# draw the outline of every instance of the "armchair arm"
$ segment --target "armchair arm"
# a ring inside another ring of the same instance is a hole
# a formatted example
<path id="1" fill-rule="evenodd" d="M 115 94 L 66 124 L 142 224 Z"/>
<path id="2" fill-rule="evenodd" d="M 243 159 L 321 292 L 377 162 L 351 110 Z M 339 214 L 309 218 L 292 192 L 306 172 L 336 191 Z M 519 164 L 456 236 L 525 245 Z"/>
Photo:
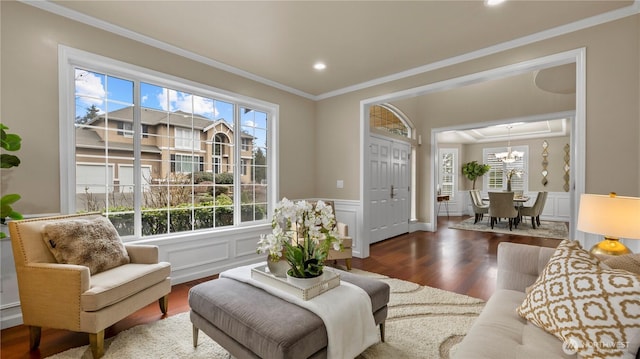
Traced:
<path id="1" fill-rule="evenodd" d="M 146 264 L 157 264 L 159 261 L 159 250 L 157 246 L 153 245 L 144 245 L 124 244 L 130 258 L 131 263 Z"/>
<path id="2" fill-rule="evenodd" d="M 498 245 L 497 264 L 498 268 L 496 289 L 507 289 L 516 290 L 524 292 L 527 287 L 533 284 L 540 274 L 555 251 L 555 249 L 551 248 L 528 245 L 507 242 L 503 242 Z"/>
<path id="3" fill-rule="evenodd" d="M 348 237 L 348 225 L 345 225 L 347 224 L 341 222 L 337 222 L 336 224 L 336 228 L 339 236 L 342 237 Z"/>
<path id="4" fill-rule="evenodd" d="M 19 291 L 24 324 L 36 326 L 54 327 L 76 331 L 80 330 L 80 314 L 81 310 L 80 297 L 82 293 L 89 289 L 90 283 L 90 272 L 88 267 L 68 264 L 46 263 L 32 263 L 23 267 L 18 271 L 19 281 Z"/>

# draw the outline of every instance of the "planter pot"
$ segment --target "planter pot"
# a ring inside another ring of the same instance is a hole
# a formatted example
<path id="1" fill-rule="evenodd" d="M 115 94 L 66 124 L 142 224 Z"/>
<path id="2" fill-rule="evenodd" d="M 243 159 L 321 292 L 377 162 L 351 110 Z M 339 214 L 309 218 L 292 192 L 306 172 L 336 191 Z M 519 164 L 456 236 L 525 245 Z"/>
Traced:
<path id="1" fill-rule="evenodd" d="M 290 267 L 287 261 L 282 257 L 279 260 L 275 261 L 268 257 L 267 260 L 267 266 L 269 270 L 270 273 L 277 277 L 282 277 L 282 278 L 286 277 L 286 273 L 287 271 Z"/>
<path id="2" fill-rule="evenodd" d="M 287 272 L 286 276 L 288 282 L 300 288 L 308 288 L 316 284 L 321 282 L 323 277 L 322 274 L 316 277 L 306 278 L 299 278 L 290 276 Z"/>

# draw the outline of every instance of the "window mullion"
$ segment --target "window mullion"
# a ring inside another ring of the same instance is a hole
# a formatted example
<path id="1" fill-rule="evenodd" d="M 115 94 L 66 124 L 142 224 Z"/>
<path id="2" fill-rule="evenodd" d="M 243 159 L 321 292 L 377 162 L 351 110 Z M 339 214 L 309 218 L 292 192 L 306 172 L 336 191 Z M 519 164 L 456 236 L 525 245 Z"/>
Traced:
<path id="1" fill-rule="evenodd" d="M 235 104 L 234 109 L 234 120 L 233 145 L 232 149 L 233 153 L 233 162 L 232 166 L 233 172 L 233 182 L 234 194 L 233 198 L 234 214 L 234 225 L 238 225 L 241 221 L 241 166 L 240 162 L 241 150 L 241 142 L 242 138 L 241 133 L 241 117 L 240 113 L 241 109 L 241 105 Z"/>
<path id="2" fill-rule="evenodd" d="M 141 211 L 142 205 L 142 176 L 141 153 L 142 127 L 141 121 L 140 92 L 140 80 L 133 80 L 134 84 L 133 89 L 134 93 L 133 100 L 133 129 L 134 133 L 133 140 L 133 151 L 134 163 L 133 170 L 134 182 L 133 180 L 134 188 L 133 194 L 134 202 L 134 234 L 136 238 L 142 238 L 142 215 Z"/>

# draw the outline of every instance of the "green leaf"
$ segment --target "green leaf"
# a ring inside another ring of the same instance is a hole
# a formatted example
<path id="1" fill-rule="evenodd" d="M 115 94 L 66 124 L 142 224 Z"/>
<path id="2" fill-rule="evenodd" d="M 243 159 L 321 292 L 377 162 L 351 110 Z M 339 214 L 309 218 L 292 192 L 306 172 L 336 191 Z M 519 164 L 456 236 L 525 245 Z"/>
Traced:
<path id="1" fill-rule="evenodd" d="M 0 168 L 8 168 L 15 167 L 19 166 L 20 162 L 19 158 L 13 155 L 4 154 L 0 154 Z"/>
<path id="2" fill-rule="evenodd" d="M 4 206 L 5 205 L 10 205 L 21 199 L 21 196 L 17 194 L 9 194 L 2 196 L 0 199 L 0 204 Z"/>
<path id="3" fill-rule="evenodd" d="M 2 148 L 6 149 L 8 151 L 18 151 L 21 147 L 21 137 L 15 134 L 8 134 L 4 133 L 1 140 L 0 144 Z"/>

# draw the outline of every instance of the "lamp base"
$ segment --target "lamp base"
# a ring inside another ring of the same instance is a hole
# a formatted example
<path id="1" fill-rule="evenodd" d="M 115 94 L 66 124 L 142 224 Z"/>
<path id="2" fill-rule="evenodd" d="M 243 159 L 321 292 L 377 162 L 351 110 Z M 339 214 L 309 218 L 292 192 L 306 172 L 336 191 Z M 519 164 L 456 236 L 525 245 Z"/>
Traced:
<path id="1" fill-rule="evenodd" d="M 591 248 L 590 252 L 595 255 L 622 255 L 631 253 L 631 251 L 623 244 L 616 239 L 606 238 L 604 240 L 598 243 Z"/>

